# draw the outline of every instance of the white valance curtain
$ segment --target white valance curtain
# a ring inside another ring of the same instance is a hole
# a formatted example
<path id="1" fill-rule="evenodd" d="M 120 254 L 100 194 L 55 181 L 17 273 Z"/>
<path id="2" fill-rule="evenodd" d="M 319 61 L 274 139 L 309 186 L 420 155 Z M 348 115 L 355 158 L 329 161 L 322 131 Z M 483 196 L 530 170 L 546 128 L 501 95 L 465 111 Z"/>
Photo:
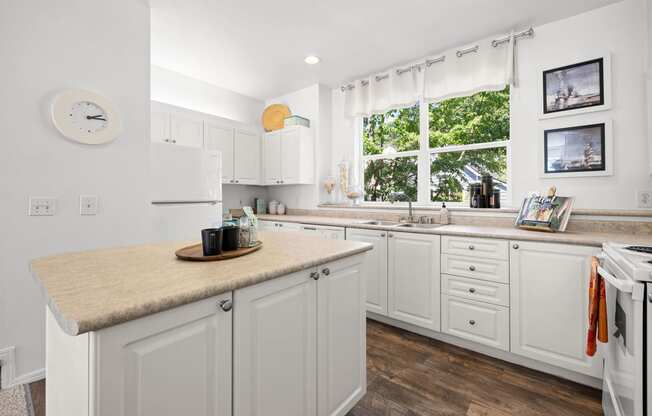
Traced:
<path id="1" fill-rule="evenodd" d="M 514 36 L 512 32 L 507 42 L 495 45 L 494 38 L 488 38 L 463 48 L 453 49 L 414 65 L 395 69 L 357 81 L 344 87 L 345 101 L 345 115 L 350 117 L 367 116 L 372 114 L 383 113 L 392 109 L 408 107 L 416 104 L 421 96 L 426 102 L 436 102 L 455 97 L 467 96 L 481 91 L 500 90 L 514 82 Z"/>

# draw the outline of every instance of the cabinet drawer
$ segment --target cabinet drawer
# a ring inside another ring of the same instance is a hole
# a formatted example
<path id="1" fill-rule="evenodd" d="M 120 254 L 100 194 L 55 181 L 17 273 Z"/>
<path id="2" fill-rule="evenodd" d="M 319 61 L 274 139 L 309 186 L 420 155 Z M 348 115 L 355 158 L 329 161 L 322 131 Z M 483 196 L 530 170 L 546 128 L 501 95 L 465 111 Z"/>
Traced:
<path id="1" fill-rule="evenodd" d="M 452 236 L 442 236 L 441 245 L 442 243 L 442 253 L 461 255 L 471 255 L 486 258 L 508 260 L 509 249 L 507 240 L 479 238 L 458 237 Z"/>
<path id="2" fill-rule="evenodd" d="M 509 308 L 477 302 L 446 295 L 442 295 L 442 332 L 507 351 L 509 347 Z"/>
<path id="3" fill-rule="evenodd" d="M 443 254 L 441 256 L 441 272 L 446 274 L 504 283 L 509 283 L 509 262 L 502 260 L 497 260 L 474 257 Z"/>
<path id="4" fill-rule="evenodd" d="M 498 305 L 509 306 L 509 285 L 505 284 L 486 281 L 442 274 L 442 293 L 449 295 L 465 298 L 477 301 L 486 302 Z"/>

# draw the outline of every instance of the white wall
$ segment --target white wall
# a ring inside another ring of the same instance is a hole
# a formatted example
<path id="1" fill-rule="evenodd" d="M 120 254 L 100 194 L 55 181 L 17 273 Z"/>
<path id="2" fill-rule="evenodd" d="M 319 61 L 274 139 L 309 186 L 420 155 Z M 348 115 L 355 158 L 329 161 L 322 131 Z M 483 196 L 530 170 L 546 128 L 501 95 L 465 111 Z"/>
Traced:
<path id="1" fill-rule="evenodd" d="M 160 67 L 152 66 L 151 71 L 151 96 L 152 100 L 214 115 L 249 124 L 260 126 L 260 120 L 264 107 L 263 101 L 234 92 Z"/>
<path id="2" fill-rule="evenodd" d="M 0 177 L 2 231 L 0 239 L 0 349 L 16 346 L 16 375 L 22 378 L 37 375 L 44 366 L 44 300 L 28 269 L 28 260 L 54 253 L 144 242 L 147 237 L 147 159 L 149 128 L 149 36 L 150 12 L 145 0 L 73 0 L 51 2 L 35 0 L 0 2 L 0 44 L 2 91 L 0 96 Z M 98 146 L 84 146 L 68 141 L 57 133 L 49 120 L 49 103 L 54 93 L 68 87 L 92 89 L 106 95 L 115 105 L 124 118 L 124 132 L 114 143 Z M 58 201 L 56 217 L 27 217 L 29 195 L 55 197 Z M 99 215 L 90 217 L 79 216 L 79 194 L 95 194 L 99 196 Z"/>
<path id="3" fill-rule="evenodd" d="M 289 107 L 292 114 L 302 116 L 310 119 L 315 142 L 315 152 L 317 156 L 315 160 L 315 184 L 310 185 L 269 186 L 268 191 L 268 198 L 279 200 L 291 208 L 313 208 L 318 205 L 321 197 L 321 181 L 323 177 L 330 174 L 331 158 L 331 134 L 332 116 L 331 89 L 323 85 L 315 84 L 309 87 L 278 97 L 266 100 L 266 106 L 277 103 L 285 104 Z"/>
<path id="4" fill-rule="evenodd" d="M 646 124 L 645 59 L 647 52 L 646 11 L 643 0 L 625 0 L 619 3 L 535 28 L 535 37 L 519 41 L 517 52 L 518 86 L 512 89 L 511 112 L 512 170 L 512 206 L 519 206 L 522 199 L 529 191 L 544 191 L 551 185 L 556 185 L 560 194 L 575 196 L 577 208 L 616 209 L 636 209 L 635 190 L 652 188 Z M 541 69 L 557 62 L 573 63 L 593 51 L 611 51 L 612 60 L 613 110 L 572 117 L 561 117 L 540 121 L 538 117 L 540 101 L 538 84 L 541 80 Z M 568 121 L 587 124 L 606 118 L 613 119 L 615 152 L 614 175 L 610 177 L 540 179 L 538 156 L 542 128 L 552 128 Z M 343 94 L 337 89 L 333 89 L 333 121 L 332 158 L 339 160 L 344 156 L 353 159 L 353 122 L 343 117 Z"/>

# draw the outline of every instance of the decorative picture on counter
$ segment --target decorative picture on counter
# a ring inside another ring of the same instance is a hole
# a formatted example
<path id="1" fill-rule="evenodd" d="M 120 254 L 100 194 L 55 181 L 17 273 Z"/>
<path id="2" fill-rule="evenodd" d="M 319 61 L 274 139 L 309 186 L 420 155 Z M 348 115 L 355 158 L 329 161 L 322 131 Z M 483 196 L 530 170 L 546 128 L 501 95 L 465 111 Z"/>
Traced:
<path id="1" fill-rule="evenodd" d="M 562 197 L 556 196 L 556 187 L 551 187 L 546 196 L 534 195 L 525 198 L 522 205 L 516 221 L 516 226 L 520 228 L 554 232 L 562 232 L 566 229 L 572 209 L 574 201 L 574 197 Z"/>
<path id="2" fill-rule="evenodd" d="M 606 171 L 605 123 L 546 130 L 544 132 L 544 174 Z"/>
<path id="3" fill-rule="evenodd" d="M 543 114 L 545 115 L 605 105 L 605 58 L 596 59 L 543 71 Z"/>

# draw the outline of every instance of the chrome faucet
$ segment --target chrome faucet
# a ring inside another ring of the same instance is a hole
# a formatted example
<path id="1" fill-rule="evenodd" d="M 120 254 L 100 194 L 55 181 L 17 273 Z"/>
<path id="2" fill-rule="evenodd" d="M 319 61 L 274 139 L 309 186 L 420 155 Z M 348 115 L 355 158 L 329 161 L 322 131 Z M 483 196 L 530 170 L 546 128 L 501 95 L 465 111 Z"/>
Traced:
<path id="1" fill-rule="evenodd" d="M 389 194 L 389 199 L 391 203 L 398 201 L 408 202 L 408 214 L 407 221 L 412 223 L 414 218 L 413 213 L 412 202 L 407 195 L 403 192 L 393 192 Z"/>

